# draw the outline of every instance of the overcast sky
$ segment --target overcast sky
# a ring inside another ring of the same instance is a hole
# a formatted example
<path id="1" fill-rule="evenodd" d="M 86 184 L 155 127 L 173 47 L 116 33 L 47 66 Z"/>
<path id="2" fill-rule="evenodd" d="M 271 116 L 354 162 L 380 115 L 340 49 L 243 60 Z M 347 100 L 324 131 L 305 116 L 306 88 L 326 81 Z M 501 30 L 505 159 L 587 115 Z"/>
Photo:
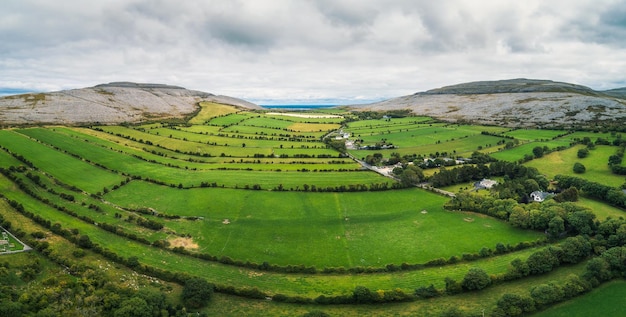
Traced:
<path id="1" fill-rule="evenodd" d="M 248 0 L 183 0 L 3 0 L 0 4 L 0 92 L 47 91 L 87 87 L 114 81 L 128 81 L 170 84 L 245 99 L 262 104 L 285 102 L 355 103 L 396 97 L 448 85 L 471 81 L 519 78 L 547 79 L 584 85 L 599 90 L 626 86 L 626 0 L 379 0 Z"/>

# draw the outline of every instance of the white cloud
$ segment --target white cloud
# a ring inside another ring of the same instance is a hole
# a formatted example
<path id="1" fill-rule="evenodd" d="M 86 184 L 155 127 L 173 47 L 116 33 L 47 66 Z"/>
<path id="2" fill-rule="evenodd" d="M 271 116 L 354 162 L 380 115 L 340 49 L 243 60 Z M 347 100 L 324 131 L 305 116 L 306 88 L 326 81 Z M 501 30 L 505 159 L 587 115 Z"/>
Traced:
<path id="1" fill-rule="evenodd" d="M 0 87 L 39 90 L 52 90 L 90 86 L 109 81 L 130 81 L 163 83 L 254 100 L 283 99 L 340 99 L 377 100 L 467 81 L 502 79 L 522 77 L 567 81 L 603 90 L 625 85 L 626 27 L 626 6 L 623 0 L 529 1 L 492 0 L 478 1 L 462 0 L 420 1 L 402 0 L 233 1 L 223 0 L 203 1 L 199 0 L 65 1 L 4 0 L 0 19 Z"/>

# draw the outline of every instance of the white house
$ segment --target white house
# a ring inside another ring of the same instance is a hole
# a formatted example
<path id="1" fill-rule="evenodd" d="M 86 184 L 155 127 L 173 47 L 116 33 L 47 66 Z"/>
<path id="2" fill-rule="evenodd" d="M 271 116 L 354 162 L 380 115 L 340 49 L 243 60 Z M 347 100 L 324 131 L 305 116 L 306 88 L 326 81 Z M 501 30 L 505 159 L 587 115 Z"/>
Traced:
<path id="1" fill-rule="evenodd" d="M 536 202 L 542 202 L 547 198 L 552 195 L 551 193 L 540 191 L 535 191 L 531 193 L 529 195 L 531 199 L 532 200 Z"/>

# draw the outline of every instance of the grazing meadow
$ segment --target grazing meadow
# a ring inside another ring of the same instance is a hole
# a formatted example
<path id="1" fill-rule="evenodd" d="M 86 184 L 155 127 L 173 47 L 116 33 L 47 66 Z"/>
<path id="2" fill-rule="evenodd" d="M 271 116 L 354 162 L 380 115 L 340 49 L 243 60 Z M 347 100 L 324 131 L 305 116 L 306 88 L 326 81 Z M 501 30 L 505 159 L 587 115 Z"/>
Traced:
<path id="1" fill-rule="evenodd" d="M 156 122 L 134 125 L 65 127 L 61 126 L 16 127 L 0 130 L 0 194 L 0 214 L 14 219 L 12 230 L 45 232 L 35 243 L 48 242 L 54 250 L 83 248 L 94 253 L 84 259 L 57 251 L 80 265 L 97 256 L 119 267 L 180 284 L 189 277 L 198 277 L 214 284 L 218 295 L 201 312 L 208 314 L 277 315 L 299 315 L 316 310 L 335 315 L 444 315 L 456 307 L 472 317 L 485 309 L 496 312 L 503 292 L 527 295 L 530 287 L 575 275 L 581 275 L 592 255 L 573 264 L 559 266 L 542 275 L 515 276 L 515 262 L 530 261 L 534 254 L 560 248 L 568 233 L 553 237 L 546 231 L 512 224 L 503 217 L 518 211 L 506 204 L 491 206 L 492 215 L 444 207 L 462 191 L 495 198 L 497 188 L 474 191 L 474 180 L 454 183 L 434 190 L 427 181 L 444 170 L 468 167 L 487 169 L 497 160 L 534 168 L 549 182 L 557 175 L 574 176 L 617 189 L 625 183 L 625 176 L 614 174 L 607 162 L 620 150 L 620 133 L 514 128 L 440 122 L 421 116 L 382 116 L 378 119 L 338 109 L 309 112 L 284 112 L 254 111 L 221 104 L 201 103 L 195 116 L 183 123 Z M 625 210 L 581 193 L 576 205 L 590 211 L 599 220 L 621 218 Z M 493 283 L 482 291 L 462 286 L 456 294 L 452 288 L 478 267 Z M 415 166 L 420 181 L 408 182 L 400 172 Z M 620 283 L 612 283 L 580 299 L 599 302 L 595 294 Z M 358 291 L 368 290 L 368 302 L 359 302 Z M 585 173 L 574 173 L 574 163 L 585 164 Z M 379 173 L 363 160 L 383 168 L 391 173 Z M 509 176 L 493 176 L 497 183 L 507 183 Z M 420 297 L 429 286 L 434 298 Z M 569 304 L 553 309 L 570 312 Z M 579 157 L 581 149 L 590 149 L 585 157 Z"/>

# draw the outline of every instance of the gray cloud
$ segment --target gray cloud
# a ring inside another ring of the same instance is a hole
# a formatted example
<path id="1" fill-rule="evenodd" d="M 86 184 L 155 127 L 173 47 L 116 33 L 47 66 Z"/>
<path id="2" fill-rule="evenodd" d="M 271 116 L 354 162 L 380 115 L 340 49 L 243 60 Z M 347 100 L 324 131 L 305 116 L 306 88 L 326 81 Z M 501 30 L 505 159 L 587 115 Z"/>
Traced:
<path id="1" fill-rule="evenodd" d="M 583 0 L 527 1 L 493 0 L 476 1 L 462 0 L 431 1 L 423 0 L 325 0 L 185 1 L 151 0 L 82 1 L 6 0 L 0 15 L 0 88 L 50 90 L 83 87 L 110 81 L 123 80 L 166 83 L 254 100 L 283 99 L 313 99 L 376 100 L 466 81 L 523 77 L 567 81 L 597 88 L 612 88 L 624 82 L 626 47 L 626 6 L 623 0 Z"/>

